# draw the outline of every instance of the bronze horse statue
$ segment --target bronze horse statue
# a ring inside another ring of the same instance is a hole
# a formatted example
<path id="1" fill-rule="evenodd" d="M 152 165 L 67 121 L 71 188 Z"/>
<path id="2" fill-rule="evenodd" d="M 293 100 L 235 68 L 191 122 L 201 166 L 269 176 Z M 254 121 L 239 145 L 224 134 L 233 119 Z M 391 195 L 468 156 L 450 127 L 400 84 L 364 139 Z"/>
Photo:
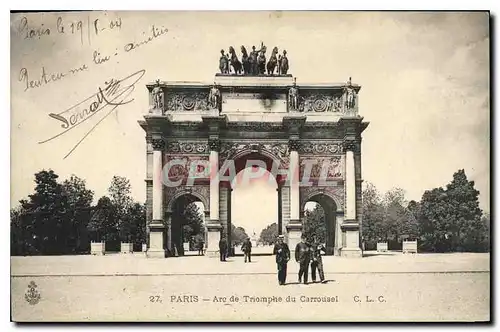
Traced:
<path id="1" fill-rule="evenodd" d="M 242 70 L 242 64 L 239 60 L 233 47 L 231 45 L 229 48 L 229 53 L 231 56 L 230 58 L 230 62 L 233 68 L 235 74 L 241 74 Z"/>
<path id="2" fill-rule="evenodd" d="M 269 75 L 273 75 L 274 73 L 274 71 L 277 65 L 277 59 L 276 55 L 278 52 L 278 48 L 276 47 L 275 46 L 273 50 L 267 65 L 267 74 Z"/>
<path id="3" fill-rule="evenodd" d="M 252 65 L 246 49 L 242 44 L 241 48 L 242 56 L 242 63 L 244 74 L 247 75 L 251 74 Z"/>

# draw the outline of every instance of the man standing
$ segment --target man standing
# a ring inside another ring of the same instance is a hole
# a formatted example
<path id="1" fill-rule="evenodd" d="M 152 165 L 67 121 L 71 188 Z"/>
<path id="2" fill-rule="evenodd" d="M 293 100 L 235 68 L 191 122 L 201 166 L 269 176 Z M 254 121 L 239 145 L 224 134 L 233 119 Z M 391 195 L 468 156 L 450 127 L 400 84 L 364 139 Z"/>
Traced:
<path id="1" fill-rule="evenodd" d="M 276 255 L 276 260 L 278 271 L 278 277 L 279 285 L 285 285 L 287 272 L 287 264 L 290 259 L 290 252 L 289 248 L 287 244 L 283 242 L 284 238 L 284 235 L 279 235 L 276 243 L 273 250 L 273 254 Z"/>
<path id="2" fill-rule="evenodd" d="M 301 240 L 297 245 L 295 249 L 295 258 L 299 265 L 300 266 L 299 271 L 299 283 L 303 282 L 302 281 L 302 275 L 304 278 L 304 284 L 308 284 L 308 269 L 311 258 L 311 250 L 310 246 L 307 241 L 305 235 L 302 235 Z"/>
<path id="3" fill-rule="evenodd" d="M 204 241 L 200 239 L 197 245 L 198 247 L 198 255 L 204 255 Z"/>
<path id="4" fill-rule="evenodd" d="M 248 258 L 248 262 L 251 262 L 251 252 L 252 244 L 249 237 L 243 242 L 241 250 L 244 252 L 244 257 L 245 263 L 247 262 L 247 258 Z"/>
<path id="5" fill-rule="evenodd" d="M 221 261 L 226 261 L 228 246 L 227 242 L 224 236 L 223 236 L 219 242 L 220 260 Z"/>
<path id="6" fill-rule="evenodd" d="M 326 250 L 324 246 L 321 244 L 317 244 L 317 243 L 313 246 L 312 255 L 311 269 L 312 275 L 312 281 L 315 282 L 316 280 L 316 269 L 318 270 L 321 283 L 325 283 L 324 271 L 323 267 L 322 258 L 321 252 L 323 251 L 326 255 Z"/>

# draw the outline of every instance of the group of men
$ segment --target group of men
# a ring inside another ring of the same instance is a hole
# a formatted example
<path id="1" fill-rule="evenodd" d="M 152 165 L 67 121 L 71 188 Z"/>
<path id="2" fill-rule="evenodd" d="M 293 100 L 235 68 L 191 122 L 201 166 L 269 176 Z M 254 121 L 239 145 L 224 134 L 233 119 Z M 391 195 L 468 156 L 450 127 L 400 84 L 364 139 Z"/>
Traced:
<path id="1" fill-rule="evenodd" d="M 295 260 L 299 265 L 298 282 L 308 284 L 309 268 L 309 264 L 311 267 L 312 282 L 316 282 L 317 271 L 318 272 L 320 282 L 325 283 L 325 279 L 322 258 L 322 253 L 326 254 L 326 250 L 323 244 L 315 243 L 311 244 L 308 240 L 306 236 L 302 236 L 301 241 L 295 246 Z M 284 235 L 279 235 L 273 250 L 273 255 L 276 255 L 276 260 L 278 272 L 278 277 L 279 285 L 285 285 L 287 274 L 287 265 L 291 255 L 288 245 L 284 241 Z M 251 254 L 252 244 L 249 237 L 243 243 L 241 247 L 244 254 L 244 263 L 251 262 Z M 219 243 L 220 261 L 226 261 L 228 250 L 228 244 L 224 236 Z"/>
<path id="2" fill-rule="evenodd" d="M 319 273 L 319 278 L 322 283 L 326 282 L 324 274 L 322 259 L 322 252 L 326 254 L 325 247 L 321 244 L 310 244 L 306 237 L 302 235 L 301 242 L 296 245 L 295 252 L 295 259 L 299 265 L 298 281 L 301 283 L 308 284 L 308 277 L 309 263 L 311 266 L 312 281 L 316 282 L 316 269 Z M 277 242 L 274 247 L 273 254 L 276 255 L 276 260 L 278 271 L 278 277 L 279 285 L 285 285 L 287 273 L 287 264 L 290 259 L 290 251 L 288 245 L 284 241 L 284 236 L 279 234 Z"/>
<path id="3" fill-rule="evenodd" d="M 252 244 L 250 238 L 246 238 L 243 243 L 241 247 L 242 252 L 243 251 L 244 255 L 244 259 L 245 263 L 250 262 L 251 262 L 251 254 Z M 226 259 L 228 255 L 228 249 L 229 249 L 227 241 L 223 236 L 219 242 L 219 245 L 220 261 L 226 261 Z"/>

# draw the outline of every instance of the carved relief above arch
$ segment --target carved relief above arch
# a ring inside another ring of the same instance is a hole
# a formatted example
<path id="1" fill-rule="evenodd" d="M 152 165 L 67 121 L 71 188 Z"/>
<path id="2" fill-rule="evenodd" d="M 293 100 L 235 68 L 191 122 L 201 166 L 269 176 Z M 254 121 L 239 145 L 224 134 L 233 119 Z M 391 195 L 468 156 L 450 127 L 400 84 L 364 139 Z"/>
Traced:
<path id="1" fill-rule="evenodd" d="M 209 210 L 209 203 L 210 199 L 209 190 L 209 186 L 205 185 L 195 185 L 193 186 L 186 186 L 168 187 L 164 187 L 165 196 L 166 204 L 166 212 L 172 212 L 173 206 L 177 200 L 179 198 L 185 195 L 192 195 L 204 204 L 204 211 L 206 214 Z"/>
<path id="2" fill-rule="evenodd" d="M 287 142 L 271 142 L 261 143 L 239 142 L 222 142 L 219 156 L 222 162 L 226 160 L 235 160 L 251 153 L 258 153 L 274 161 L 279 163 L 279 168 L 284 169 L 288 168 L 289 162 L 289 151 Z"/>
<path id="3" fill-rule="evenodd" d="M 328 197 L 334 201 L 336 206 L 336 212 L 344 212 L 344 186 L 336 186 L 334 187 L 300 187 L 300 194 L 301 210 L 303 209 L 305 204 L 309 201 L 315 196 L 320 195 L 324 195 Z"/>

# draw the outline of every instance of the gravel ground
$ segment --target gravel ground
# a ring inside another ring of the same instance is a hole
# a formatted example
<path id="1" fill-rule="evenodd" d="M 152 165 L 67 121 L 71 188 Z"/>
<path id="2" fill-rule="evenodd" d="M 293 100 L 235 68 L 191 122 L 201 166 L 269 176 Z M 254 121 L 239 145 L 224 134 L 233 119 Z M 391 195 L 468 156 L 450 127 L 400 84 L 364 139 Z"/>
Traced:
<path id="1" fill-rule="evenodd" d="M 15 321 L 254 321 L 489 321 L 490 283 L 489 254 L 407 255 L 392 255 L 388 254 L 355 259 L 325 257 L 327 284 L 297 285 L 297 263 L 289 263 L 288 285 L 278 286 L 273 257 L 259 256 L 250 264 L 245 264 L 242 257 L 231 258 L 231 262 L 223 263 L 211 257 L 190 257 L 173 259 L 147 259 L 140 255 L 113 255 L 101 257 L 80 256 L 66 257 L 15 257 L 11 259 L 12 266 L 11 289 L 12 317 Z M 41 298 L 38 304 L 30 305 L 24 298 L 31 281 L 35 282 Z"/>

